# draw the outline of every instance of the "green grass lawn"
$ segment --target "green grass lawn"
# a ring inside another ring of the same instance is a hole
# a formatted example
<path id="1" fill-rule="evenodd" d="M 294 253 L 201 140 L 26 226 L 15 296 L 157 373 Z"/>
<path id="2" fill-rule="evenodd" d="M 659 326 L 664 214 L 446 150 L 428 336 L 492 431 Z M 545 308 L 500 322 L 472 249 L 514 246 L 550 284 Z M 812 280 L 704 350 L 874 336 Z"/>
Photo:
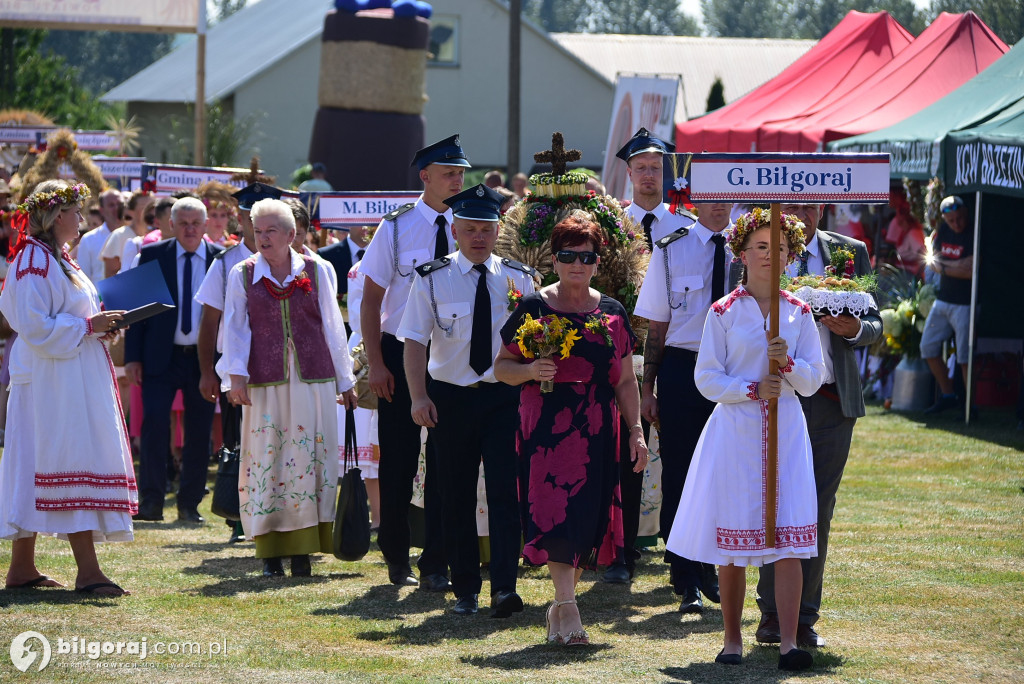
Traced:
<path id="1" fill-rule="evenodd" d="M 263 579 L 251 543 L 227 546 L 228 528 L 218 519 L 199 528 L 175 524 L 173 502 L 169 502 L 167 523 L 138 523 L 135 543 L 100 546 L 101 562 L 110 576 L 136 593 L 120 600 L 84 598 L 68 590 L 0 591 L 0 682 L 99 682 L 136 676 L 159 682 L 484 681 L 600 682 L 779 681 L 776 649 L 758 647 L 752 639 L 758 615 L 753 599 L 754 572 L 750 573 L 744 621 L 745 663 L 736 669 L 711 663 L 721 645 L 722 621 L 716 606 L 701 616 L 680 616 L 659 555 L 646 553 L 632 587 L 602 585 L 593 572 L 584 573 L 579 605 L 595 645 L 574 651 L 543 645 L 543 608 L 553 594 L 544 569 L 522 569 L 519 589 L 528 605 L 524 613 L 505 620 L 450 615 L 453 599 L 389 585 L 381 555 L 374 550 L 362 562 L 346 563 L 320 556 L 311 579 Z M 873 407 L 858 425 L 835 516 L 820 631 L 830 644 L 816 654 L 814 670 L 798 677 L 826 681 L 1024 681 L 1024 439 L 1009 411 L 983 411 L 983 422 L 966 429 L 955 420 L 889 413 Z M 29 629 L 44 634 L 55 651 L 45 671 L 21 673 L 12 666 L 8 652 L 12 637 Z M 98 658 L 56 652 L 59 638 L 69 643 L 76 636 L 87 641 L 147 641 L 148 657 L 103 655 Z M 74 566 L 68 544 L 47 538 L 39 541 L 39 569 L 67 583 L 74 582 Z M 161 655 L 152 652 L 158 642 L 226 645 L 225 653 Z M 9 563 L 10 543 L 0 542 L 0 569 Z"/>

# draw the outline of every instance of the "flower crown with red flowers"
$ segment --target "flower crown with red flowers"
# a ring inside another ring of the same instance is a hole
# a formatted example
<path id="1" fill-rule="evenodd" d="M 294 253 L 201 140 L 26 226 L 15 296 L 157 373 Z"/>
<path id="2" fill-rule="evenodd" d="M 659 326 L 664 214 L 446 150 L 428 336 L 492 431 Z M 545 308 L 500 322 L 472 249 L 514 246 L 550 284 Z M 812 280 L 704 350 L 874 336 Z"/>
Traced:
<path id="1" fill-rule="evenodd" d="M 49 209 L 59 206 L 75 204 L 79 204 L 89 197 L 91 193 L 87 185 L 83 183 L 79 183 L 48 192 L 36 192 L 30 195 L 17 209 L 27 214 L 39 209 Z"/>
<path id="2" fill-rule="evenodd" d="M 771 213 L 769 209 L 755 208 L 737 219 L 733 227 L 727 231 L 727 242 L 732 252 L 734 261 L 739 261 L 739 255 L 748 236 L 757 229 L 771 227 Z M 805 250 L 804 225 L 795 215 L 783 214 L 781 218 L 781 230 L 787 241 L 789 249 L 788 263 L 792 263 L 795 258 Z"/>

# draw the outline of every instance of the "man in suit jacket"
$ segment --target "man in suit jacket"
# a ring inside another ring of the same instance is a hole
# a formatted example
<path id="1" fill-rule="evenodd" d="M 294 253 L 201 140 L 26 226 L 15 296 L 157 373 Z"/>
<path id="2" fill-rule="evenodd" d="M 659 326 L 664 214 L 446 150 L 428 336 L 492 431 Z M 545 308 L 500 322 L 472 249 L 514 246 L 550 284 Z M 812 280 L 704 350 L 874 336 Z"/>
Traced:
<path id="1" fill-rule="evenodd" d="M 814 647 L 825 646 L 825 641 L 813 628 L 819 617 L 823 578 L 830 526 L 838 490 L 849 452 L 856 419 L 865 414 L 861 382 L 854 348 L 873 344 L 881 335 L 881 322 L 878 310 L 873 308 L 861 318 L 846 314 L 823 317 L 818 321 L 826 367 L 825 382 L 817 393 L 809 397 L 800 397 L 812 446 L 818 505 L 818 556 L 802 561 L 803 582 L 797 640 L 800 645 Z M 824 205 L 783 205 L 782 213 L 796 215 L 804 224 L 807 249 L 787 270 L 790 275 L 823 274 L 833 251 L 843 246 L 853 254 L 856 275 L 866 275 L 872 270 L 867 249 L 863 242 L 834 233 L 816 229 L 824 209 Z M 775 605 L 773 565 L 761 567 L 756 599 L 763 615 L 755 637 L 759 643 L 779 643 L 779 625 Z"/>
<path id="2" fill-rule="evenodd" d="M 220 248 L 204 239 L 206 224 L 206 207 L 196 198 L 184 198 L 175 203 L 170 216 L 176 238 L 158 242 L 142 248 L 136 263 L 158 262 L 176 308 L 131 326 L 126 334 L 125 371 L 130 382 L 141 384 L 144 412 L 141 440 L 139 484 L 140 504 L 137 520 L 162 520 L 167 475 L 166 465 L 170 439 L 170 412 L 176 391 L 180 389 L 184 397 L 185 436 L 178 501 L 178 520 L 197 523 L 205 522 L 196 509 L 204 494 L 209 456 L 209 443 L 215 405 L 203 399 L 199 388 L 200 372 L 197 351 L 201 307 L 193 298 Z"/>

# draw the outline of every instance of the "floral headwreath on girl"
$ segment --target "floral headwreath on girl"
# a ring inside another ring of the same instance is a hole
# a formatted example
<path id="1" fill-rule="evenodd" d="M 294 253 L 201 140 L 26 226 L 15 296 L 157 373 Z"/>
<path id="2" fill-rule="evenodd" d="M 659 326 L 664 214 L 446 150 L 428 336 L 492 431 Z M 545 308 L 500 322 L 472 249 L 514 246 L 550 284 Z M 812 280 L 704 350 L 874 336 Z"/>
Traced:
<path id="1" fill-rule="evenodd" d="M 27 243 L 29 227 L 29 216 L 32 212 L 40 209 L 47 210 L 60 206 L 80 204 L 90 197 L 91 193 L 88 186 L 84 183 L 77 183 L 48 192 L 34 192 L 21 204 L 17 208 L 11 218 L 11 226 L 17 233 L 17 239 L 10 242 L 8 257 L 9 262 L 22 250 Z"/>
<path id="2" fill-rule="evenodd" d="M 87 185 L 83 183 L 77 183 L 49 192 L 36 192 L 30 195 L 17 209 L 27 214 L 38 209 L 50 209 L 60 205 L 78 204 L 89 198 L 91 193 Z"/>
<path id="3" fill-rule="evenodd" d="M 769 209 L 755 208 L 735 221 L 734 227 L 727 232 L 727 242 L 733 255 L 733 261 L 740 261 L 740 253 L 748 236 L 757 229 L 771 227 L 771 213 Z M 786 238 L 789 248 L 788 263 L 792 263 L 805 248 L 805 241 L 803 229 L 804 225 L 796 216 L 788 214 L 782 214 L 780 223 L 782 232 Z"/>

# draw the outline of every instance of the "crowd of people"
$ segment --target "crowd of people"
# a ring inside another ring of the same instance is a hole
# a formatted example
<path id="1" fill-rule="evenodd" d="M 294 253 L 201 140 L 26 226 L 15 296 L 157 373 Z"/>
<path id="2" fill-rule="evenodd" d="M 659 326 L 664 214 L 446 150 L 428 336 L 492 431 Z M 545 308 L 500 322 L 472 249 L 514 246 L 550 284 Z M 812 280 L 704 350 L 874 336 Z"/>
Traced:
<path id="1" fill-rule="evenodd" d="M 756 209 L 737 218 L 730 203 L 698 204 L 696 214 L 671 212 L 662 199 L 662 159 L 673 147 L 642 129 L 620 150 L 634 191 L 626 213 L 641 229 L 651 259 L 633 312 L 590 285 L 601 264 L 604 231 L 585 210 L 564 215 L 549 237 L 553 283 L 542 288 L 534 268 L 494 253 L 504 207 L 527 190 L 521 173 L 504 193 L 501 174 L 464 190 L 468 159 L 456 135 L 424 148 L 412 159 L 424 187 L 419 199 L 384 216 L 369 242 L 361 228 L 332 245 L 309 249 L 309 211 L 273 186 L 257 183 L 242 190 L 211 184 L 167 198 L 105 190 L 85 221 L 87 186 L 58 180 L 39 184 L 20 207 L 0 311 L 17 336 L 4 358 L 10 388 L 6 450 L 0 465 L 0 536 L 14 541 L 7 588 L 64 586 L 37 570 L 35 535 L 67 537 L 78 565 L 77 591 L 114 596 L 129 594 L 100 570 L 93 543 L 132 540 L 135 522 L 160 522 L 175 479 L 177 519 L 199 525 L 213 442 L 240 448 L 239 522 L 230 539 L 252 539 L 266 577 L 311 575 L 310 554 L 330 552 L 339 474 L 339 418 L 356 406 L 352 353 L 366 354 L 368 387 L 379 408 L 358 419 L 377 540 L 392 584 L 455 594 L 454 615 L 477 614 L 483 581 L 475 512 L 481 461 L 488 517 L 490 608 L 501 619 L 525 609 L 516 587 L 520 559 L 549 570 L 553 596 L 546 612 L 546 642 L 571 648 L 591 642 L 575 596 L 583 569 L 605 565 L 603 581 L 629 583 L 635 571 L 640 492 L 652 425 L 659 432 L 666 575 L 684 614 L 701 614 L 707 601 L 721 603 L 726 632 L 718 664 L 742 662 L 741 618 L 747 565 L 759 567 L 757 643 L 779 645 L 779 669 L 805 670 L 825 641 L 818 632 L 830 525 L 857 418 L 865 413 L 855 352 L 881 337 L 879 313 L 814 317 L 808 305 L 782 291 L 778 335 L 768 335 L 768 309 L 779 284 L 771 282 L 768 212 Z M 834 249 L 850 250 L 858 275 L 871 269 L 864 243 L 820 228 L 822 205 L 785 205 L 781 257 L 791 275 L 823 274 Z M 124 311 L 104 311 L 94 283 L 153 261 L 176 307 L 124 328 Z M 948 223 L 937 268 L 943 278 L 964 279 L 961 214 L 963 201 L 950 197 L 942 206 Z M 412 570 L 410 512 L 422 452 L 425 456 L 424 527 L 416 574 Z M 769 400 L 779 402 L 778 487 L 765 491 L 766 423 Z M 930 364 L 940 337 L 961 330 L 955 301 L 924 334 Z M 536 354 L 529 336 L 546 334 L 547 325 L 562 334 L 561 354 Z M 634 369 L 633 352 L 641 352 L 630 315 L 648 320 L 640 379 Z M 766 543 L 768 508 L 775 509 L 774 544 Z"/>

